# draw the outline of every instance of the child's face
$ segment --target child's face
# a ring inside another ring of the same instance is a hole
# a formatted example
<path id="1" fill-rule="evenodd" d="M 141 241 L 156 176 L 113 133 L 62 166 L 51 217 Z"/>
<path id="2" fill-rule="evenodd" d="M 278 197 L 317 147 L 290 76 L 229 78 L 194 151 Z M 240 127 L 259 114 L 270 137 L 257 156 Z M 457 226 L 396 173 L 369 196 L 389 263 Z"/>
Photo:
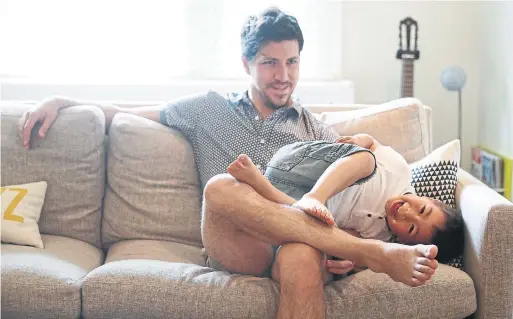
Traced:
<path id="1" fill-rule="evenodd" d="M 409 194 L 395 197 L 388 200 L 385 206 L 387 217 L 387 221 L 392 231 L 400 242 L 407 244 L 427 244 L 431 243 L 432 237 L 435 230 L 445 228 L 446 221 L 446 217 L 442 209 L 436 203 L 434 199 Z"/>

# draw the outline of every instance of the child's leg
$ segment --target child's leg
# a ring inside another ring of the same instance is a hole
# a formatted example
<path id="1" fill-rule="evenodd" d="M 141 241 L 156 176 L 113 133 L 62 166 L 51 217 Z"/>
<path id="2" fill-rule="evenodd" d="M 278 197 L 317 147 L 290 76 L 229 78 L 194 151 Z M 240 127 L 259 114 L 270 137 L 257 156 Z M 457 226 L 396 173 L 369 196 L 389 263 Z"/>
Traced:
<path id="1" fill-rule="evenodd" d="M 263 197 L 271 201 L 281 204 L 296 206 L 296 200 L 273 186 L 271 182 L 259 171 L 249 157 L 244 154 L 240 154 L 237 159 L 228 166 L 227 171 L 236 179 L 249 185 L 259 194 Z M 333 225 L 337 227 L 333 218 L 323 204 L 317 205 L 317 202 L 306 202 L 304 197 L 302 206 L 297 206 L 297 208 L 302 209 L 307 213 L 325 222 L 329 225 Z"/>
<path id="2" fill-rule="evenodd" d="M 295 199 L 282 192 L 273 186 L 262 174 L 247 155 L 241 153 L 236 160 L 229 165 L 227 169 L 228 173 L 238 180 L 247 184 L 253 188 L 259 194 L 266 199 L 280 204 L 291 205 L 296 201 Z"/>

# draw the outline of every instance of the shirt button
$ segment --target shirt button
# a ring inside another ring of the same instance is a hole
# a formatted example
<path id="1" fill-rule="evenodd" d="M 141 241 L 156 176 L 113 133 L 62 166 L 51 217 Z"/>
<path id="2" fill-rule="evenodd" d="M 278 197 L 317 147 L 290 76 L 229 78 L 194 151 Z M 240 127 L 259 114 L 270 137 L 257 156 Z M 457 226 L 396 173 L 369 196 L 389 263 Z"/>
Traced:
<path id="1" fill-rule="evenodd" d="M 254 120 L 255 118 L 255 120 L 259 120 L 259 116 L 255 116 Z"/>
<path id="2" fill-rule="evenodd" d="M 265 142 L 265 139 L 261 139 L 260 142 L 261 144 L 265 144 L 266 140 Z"/>

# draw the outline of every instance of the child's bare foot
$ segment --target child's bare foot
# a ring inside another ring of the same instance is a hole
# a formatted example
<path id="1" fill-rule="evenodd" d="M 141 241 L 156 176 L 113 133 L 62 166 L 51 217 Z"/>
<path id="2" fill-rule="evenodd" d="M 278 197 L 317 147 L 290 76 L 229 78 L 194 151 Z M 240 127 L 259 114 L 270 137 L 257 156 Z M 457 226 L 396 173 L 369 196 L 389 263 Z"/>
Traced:
<path id="1" fill-rule="evenodd" d="M 248 156 L 242 153 L 239 157 L 226 168 L 229 174 L 239 181 L 247 184 L 253 188 L 257 193 L 266 199 L 281 204 L 290 205 L 296 201 L 293 198 L 287 195 L 276 188 L 270 182 L 259 170 Z"/>
<path id="2" fill-rule="evenodd" d="M 438 263 L 435 258 L 438 252 L 438 248 L 434 245 L 420 245 L 410 246 L 392 243 L 384 243 L 384 255 L 382 259 L 368 263 L 368 267 L 375 272 L 384 273 L 388 274 L 393 280 L 415 287 L 423 284 L 431 278 L 438 267 Z"/>
<path id="3" fill-rule="evenodd" d="M 335 221 L 332 215 L 324 204 L 323 204 L 313 196 L 309 194 L 305 194 L 301 199 L 292 205 L 292 206 L 297 208 L 312 216 L 317 218 L 329 225 L 336 225 Z"/>
<path id="4" fill-rule="evenodd" d="M 238 180 L 247 184 L 253 187 L 253 184 L 258 183 L 262 178 L 265 179 L 265 178 L 252 161 L 247 155 L 241 153 L 235 161 L 230 164 L 227 168 L 228 173 Z"/>

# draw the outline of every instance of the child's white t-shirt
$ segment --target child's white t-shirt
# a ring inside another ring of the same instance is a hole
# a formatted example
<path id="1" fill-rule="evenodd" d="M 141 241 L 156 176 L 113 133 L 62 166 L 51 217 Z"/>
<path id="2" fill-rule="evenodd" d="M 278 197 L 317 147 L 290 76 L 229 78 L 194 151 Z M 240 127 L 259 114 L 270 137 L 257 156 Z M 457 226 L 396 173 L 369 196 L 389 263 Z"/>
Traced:
<path id="1" fill-rule="evenodd" d="M 402 195 L 409 192 L 415 194 L 414 189 L 411 184 L 411 171 L 405 159 L 398 153 L 389 146 L 378 145 L 373 152 L 376 159 L 376 171 L 374 175 L 364 183 L 358 185 L 354 185 L 335 195 L 327 201 L 326 205 L 332 214 L 337 224 L 341 228 L 347 228 L 357 230 L 363 238 L 371 238 L 386 241 L 390 240 L 392 236 L 387 224 L 386 219 L 385 205 L 386 201 L 395 196 Z"/>

